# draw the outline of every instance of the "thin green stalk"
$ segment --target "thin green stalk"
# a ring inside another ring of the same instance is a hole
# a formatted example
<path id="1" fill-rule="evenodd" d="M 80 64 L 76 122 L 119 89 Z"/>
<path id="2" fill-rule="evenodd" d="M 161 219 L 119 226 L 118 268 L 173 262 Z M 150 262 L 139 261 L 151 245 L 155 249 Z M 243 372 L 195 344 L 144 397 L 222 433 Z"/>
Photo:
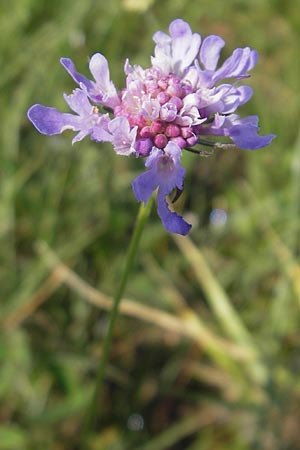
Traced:
<path id="1" fill-rule="evenodd" d="M 102 353 L 98 369 L 95 388 L 90 406 L 88 410 L 83 437 L 84 440 L 89 430 L 91 430 L 95 424 L 99 411 L 98 407 L 101 402 L 102 390 L 112 341 L 114 327 L 119 311 L 119 305 L 124 293 L 127 283 L 129 275 L 132 269 L 137 252 L 143 229 L 150 212 L 153 200 L 151 197 L 146 205 L 141 204 L 127 254 L 124 269 L 119 286 L 114 297 L 113 304 L 110 314 L 107 332 L 102 345 Z"/>

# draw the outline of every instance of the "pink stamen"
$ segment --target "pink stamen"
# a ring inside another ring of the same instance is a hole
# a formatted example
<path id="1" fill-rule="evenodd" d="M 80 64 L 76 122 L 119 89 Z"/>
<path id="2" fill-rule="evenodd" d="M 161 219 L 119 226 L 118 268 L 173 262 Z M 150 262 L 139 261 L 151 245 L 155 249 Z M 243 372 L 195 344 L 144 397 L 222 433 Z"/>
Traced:
<path id="1" fill-rule="evenodd" d="M 160 118 L 165 121 L 170 122 L 171 122 L 176 118 L 177 114 L 177 109 L 175 104 L 169 102 L 162 105 L 160 112 Z"/>
<path id="2" fill-rule="evenodd" d="M 135 148 L 138 153 L 142 156 L 148 156 L 153 146 L 153 143 L 151 139 L 149 138 L 141 138 L 143 139 L 138 139 L 135 144 Z"/>
<path id="3" fill-rule="evenodd" d="M 161 105 L 162 105 L 168 102 L 170 98 L 170 97 L 166 92 L 160 91 L 157 96 L 157 99 Z"/>
<path id="4" fill-rule="evenodd" d="M 175 104 L 175 105 L 177 109 L 178 112 L 182 107 L 183 105 L 183 101 L 181 100 L 182 99 L 176 96 L 174 96 L 170 98 L 170 102 L 174 104 Z"/>
<path id="5" fill-rule="evenodd" d="M 168 141 L 167 137 L 163 134 L 157 134 L 154 139 L 154 144 L 157 148 L 161 149 L 165 147 L 167 145 Z"/>
<path id="6" fill-rule="evenodd" d="M 154 120 L 151 125 L 151 132 L 154 133 L 154 134 L 163 132 L 165 128 L 165 125 L 163 121 L 158 119 L 156 120 Z"/>
<path id="7" fill-rule="evenodd" d="M 179 85 L 172 85 L 167 88 L 166 92 L 171 96 L 183 97 L 184 93 L 182 87 Z"/>
<path id="8" fill-rule="evenodd" d="M 192 131 L 191 127 L 181 127 L 181 134 L 184 139 L 190 138 L 190 137 L 194 135 L 193 131 Z"/>
<path id="9" fill-rule="evenodd" d="M 173 138 L 178 137 L 180 134 L 181 133 L 180 128 L 178 125 L 172 124 L 168 124 L 165 131 L 166 136 Z"/>
<path id="10" fill-rule="evenodd" d="M 166 90 L 169 84 L 168 81 L 168 77 L 166 76 L 163 77 L 158 80 L 158 85 L 162 90 Z"/>
<path id="11" fill-rule="evenodd" d="M 140 134 L 141 138 L 149 138 L 153 135 L 152 134 L 150 126 L 145 126 L 140 130 Z"/>
<path id="12" fill-rule="evenodd" d="M 180 148 L 184 148 L 186 145 L 186 140 L 184 139 L 180 136 L 172 138 L 171 137 L 171 141 L 176 143 Z"/>

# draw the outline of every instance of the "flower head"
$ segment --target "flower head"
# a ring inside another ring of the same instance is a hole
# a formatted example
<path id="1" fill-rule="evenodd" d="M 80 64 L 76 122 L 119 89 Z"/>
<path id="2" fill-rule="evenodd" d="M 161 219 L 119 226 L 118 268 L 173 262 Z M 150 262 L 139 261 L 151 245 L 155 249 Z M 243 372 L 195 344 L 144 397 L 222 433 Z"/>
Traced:
<path id="1" fill-rule="evenodd" d="M 176 19 L 169 25 L 169 34 L 159 31 L 154 34 L 155 49 L 151 67 L 145 69 L 137 65 L 131 66 L 127 59 L 125 63 L 126 86 L 118 92 L 110 78 L 108 63 L 105 57 L 99 53 L 92 56 L 89 66 L 93 81 L 78 72 L 70 59 L 62 58 L 60 62 L 78 85 L 71 95 L 64 95 L 66 102 L 75 114 L 61 113 L 54 108 L 36 104 L 29 109 L 28 116 L 39 132 L 48 135 L 59 134 L 68 129 L 78 132 L 71 143 L 81 140 L 89 134 L 93 140 L 111 142 L 116 153 L 127 156 L 134 153 L 136 157 L 146 158 L 145 164 L 148 170 L 136 178 L 132 185 L 135 196 L 138 201 L 146 202 L 153 191 L 157 189 L 157 211 L 167 231 L 187 235 L 191 226 L 185 222 L 181 216 L 169 209 L 166 197 L 175 189 L 182 191 L 185 170 L 180 164 L 180 158 L 183 150 L 199 151 L 193 147 L 200 144 L 219 145 L 203 139 L 207 136 L 217 136 L 226 137 L 239 148 L 253 150 L 267 146 L 275 135 L 260 136 L 257 116 L 241 118 L 236 113 L 239 106 L 247 102 L 252 97 L 252 88 L 239 82 L 249 77 L 249 72 L 257 62 L 257 52 L 247 47 L 237 49 L 219 66 L 220 53 L 225 44 L 221 37 L 213 35 L 207 37 L 201 42 L 200 34 L 192 33 L 190 26 L 181 19 Z"/>

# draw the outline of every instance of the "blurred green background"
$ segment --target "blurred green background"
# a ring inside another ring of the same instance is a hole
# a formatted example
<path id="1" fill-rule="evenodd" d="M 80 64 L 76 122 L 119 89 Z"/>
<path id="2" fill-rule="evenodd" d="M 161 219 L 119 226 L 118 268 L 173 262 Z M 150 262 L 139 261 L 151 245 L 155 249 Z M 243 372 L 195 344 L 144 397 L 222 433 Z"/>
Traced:
<path id="1" fill-rule="evenodd" d="M 0 341 L 0 450 L 76 450 L 93 385 L 107 320 L 110 299 L 118 282 L 138 207 L 129 184 L 143 167 L 143 161 L 116 156 L 108 144 L 98 145 L 88 139 L 71 147 L 71 133 L 49 138 L 38 134 L 25 117 L 27 109 L 36 102 L 68 111 L 61 94 L 76 87 L 59 63 L 60 56 L 71 57 L 80 72 L 87 74 L 88 57 L 99 50 L 109 60 L 112 78 L 118 87 L 124 86 L 124 58 L 147 68 L 153 49 L 152 34 L 157 30 L 167 31 L 168 23 L 178 16 L 190 22 L 194 33 L 221 35 L 226 41 L 223 59 L 237 47 L 250 46 L 259 50 L 260 59 L 248 82 L 254 89 L 253 99 L 241 109 L 241 115 L 259 114 L 262 134 L 277 133 L 277 139 L 267 148 L 257 152 L 217 151 L 208 159 L 185 153 L 183 163 L 187 168 L 185 191 L 177 205 L 194 224 L 189 239 L 175 239 L 166 233 L 153 209 L 144 233 L 135 270 L 131 277 L 115 332 L 104 393 L 101 424 L 89 437 L 89 450 L 245 450 L 300 450 L 300 356 L 300 264 L 299 260 L 300 164 L 299 103 L 300 81 L 300 0 L 202 0 L 127 1 L 65 0 L 0 0 L 0 87 L 1 91 L 0 233 L 1 336 Z M 220 221 L 213 220 L 218 209 L 223 214 Z"/>

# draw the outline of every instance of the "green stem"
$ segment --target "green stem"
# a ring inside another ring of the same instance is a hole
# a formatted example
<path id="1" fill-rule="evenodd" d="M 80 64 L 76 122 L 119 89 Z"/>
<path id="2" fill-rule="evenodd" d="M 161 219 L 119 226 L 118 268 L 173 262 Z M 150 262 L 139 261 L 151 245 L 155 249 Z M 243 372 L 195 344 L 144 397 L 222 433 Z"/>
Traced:
<path id="1" fill-rule="evenodd" d="M 104 380 L 111 346 L 115 323 L 118 315 L 119 305 L 124 293 L 127 283 L 129 275 L 133 267 L 143 229 L 150 212 L 153 200 L 152 196 L 145 206 L 141 203 L 134 230 L 131 239 L 126 258 L 124 270 L 121 279 L 118 290 L 117 290 L 113 301 L 113 305 L 110 313 L 107 333 L 103 341 L 101 358 L 99 364 L 96 381 L 95 388 L 90 406 L 87 415 L 83 436 L 84 440 L 89 431 L 94 427 L 97 417 L 99 404 L 101 404 L 101 399 Z"/>

